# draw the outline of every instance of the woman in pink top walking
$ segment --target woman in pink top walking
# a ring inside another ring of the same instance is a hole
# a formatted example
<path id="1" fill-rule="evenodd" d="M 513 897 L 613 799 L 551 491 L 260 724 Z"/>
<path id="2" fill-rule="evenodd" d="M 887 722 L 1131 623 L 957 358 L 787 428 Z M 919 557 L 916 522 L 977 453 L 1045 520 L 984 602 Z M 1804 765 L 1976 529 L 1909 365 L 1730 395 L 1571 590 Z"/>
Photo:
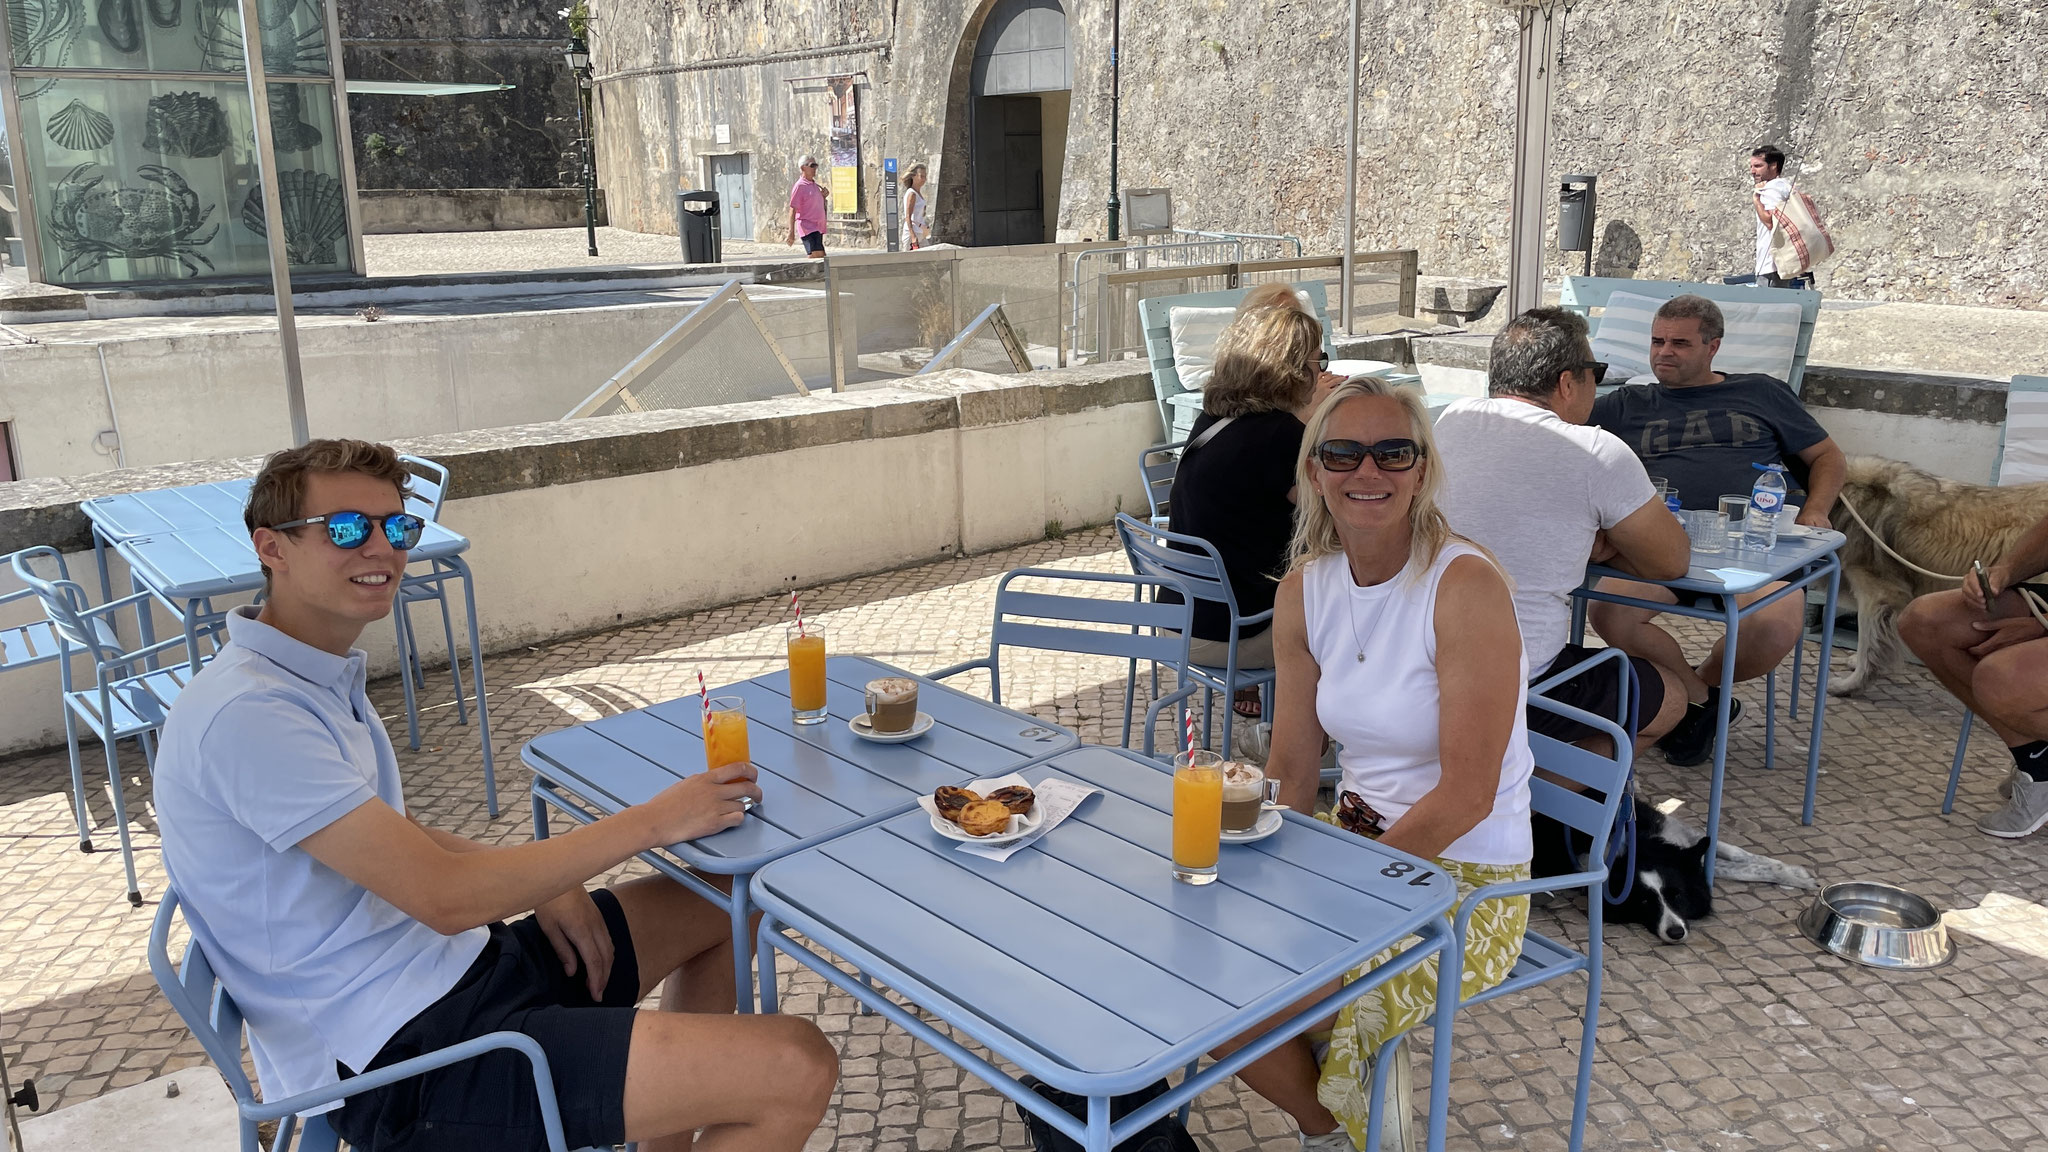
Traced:
<path id="1" fill-rule="evenodd" d="M 816 181 L 818 162 L 814 156 L 806 155 L 800 159 L 800 176 L 793 186 L 790 195 L 790 223 L 785 243 L 794 243 L 801 236 L 806 254 L 813 258 L 823 258 L 828 191 Z"/>

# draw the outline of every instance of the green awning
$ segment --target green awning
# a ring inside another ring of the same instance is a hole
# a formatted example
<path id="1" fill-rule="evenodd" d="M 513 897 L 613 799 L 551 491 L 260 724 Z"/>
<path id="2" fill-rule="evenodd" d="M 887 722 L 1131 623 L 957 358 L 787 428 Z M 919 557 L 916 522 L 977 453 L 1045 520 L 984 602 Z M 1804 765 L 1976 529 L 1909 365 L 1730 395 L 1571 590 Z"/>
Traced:
<path id="1" fill-rule="evenodd" d="M 385 81 L 350 79 L 345 82 L 345 91 L 351 94 L 405 95 L 431 97 L 494 92 L 513 89 L 513 84 L 474 84 L 407 81 Z"/>

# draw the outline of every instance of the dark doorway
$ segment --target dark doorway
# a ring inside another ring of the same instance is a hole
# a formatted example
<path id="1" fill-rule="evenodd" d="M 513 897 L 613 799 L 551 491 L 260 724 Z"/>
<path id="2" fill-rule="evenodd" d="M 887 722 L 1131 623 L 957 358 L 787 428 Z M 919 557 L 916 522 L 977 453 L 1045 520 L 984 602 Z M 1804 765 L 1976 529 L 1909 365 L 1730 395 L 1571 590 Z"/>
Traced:
<path id="1" fill-rule="evenodd" d="M 972 184 L 975 245 L 1041 244 L 1046 238 L 1044 187 L 1044 151 L 1041 102 L 1037 96 L 982 96 L 974 99 Z"/>

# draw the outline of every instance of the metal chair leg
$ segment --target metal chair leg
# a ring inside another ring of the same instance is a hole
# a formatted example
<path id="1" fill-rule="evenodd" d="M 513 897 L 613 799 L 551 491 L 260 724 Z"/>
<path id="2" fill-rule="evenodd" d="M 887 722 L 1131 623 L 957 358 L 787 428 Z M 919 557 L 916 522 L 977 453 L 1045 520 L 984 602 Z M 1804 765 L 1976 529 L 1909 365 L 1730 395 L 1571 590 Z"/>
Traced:
<path id="1" fill-rule="evenodd" d="M 411 647 L 408 643 L 407 611 L 401 598 L 394 606 L 393 618 L 397 649 L 397 655 L 406 709 L 409 747 L 416 751 L 421 748 L 415 680 L 412 667 Z"/>
<path id="2" fill-rule="evenodd" d="M 450 662 L 450 667 L 459 724 L 468 725 L 467 707 L 463 682 L 461 662 L 458 652 L 452 622 L 452 607 L 447 598 L 446 589 L 438 589 L 437 600 L 441 610 L 445 641 Z"/>
<path id="3" fill-rule="evenodd" d="M 1941 811 L 1943 815 L 1951 814 L 1958 789 L 1961 772 L 1974 722 L 1974 713 L 1966 711 L 1957 742 Z"/>
<path id="4" fill-rule="evenodd" d="M 139 907 L 142 902 L 135 867 L 125 808 L 125 790 L 119 767 L 118 743 L 109 732 L 103 741 L 107 762 L 115 820 L 118 831 L 130 905 Z"/>
<path id="5" fill-rule="evenodd" d="M 90 831 L 90 816 L 82 770 L 82 761 L 76 716 L 67 702 L 65 706 L 65 723 L 75 811 L 79 835 L 79 847 L 81 852 L 90 853 L 94 851 Z"/>

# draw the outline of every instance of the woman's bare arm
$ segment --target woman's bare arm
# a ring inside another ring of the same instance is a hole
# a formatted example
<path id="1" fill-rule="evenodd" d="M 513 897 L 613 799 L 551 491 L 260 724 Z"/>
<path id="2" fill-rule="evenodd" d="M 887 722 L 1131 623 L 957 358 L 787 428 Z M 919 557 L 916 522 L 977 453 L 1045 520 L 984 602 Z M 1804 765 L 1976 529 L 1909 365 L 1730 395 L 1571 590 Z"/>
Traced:
<path id="1" fill-rule="evenodd" d="M 1440 699 L 1439 715 L 1441 778 L 1438 786 L 1416 803 L 1382 838 L 1382 843 L 1433 860 L 1491 813 L 1499 786 L 1501 767 L 1514 728 L 1516 704 L 1520 697 L 1520 636 L 1508 587 L 1499 572 L 1481 556 L 1462 556 L 1450 562 L 1439 586 L 1434 619 Z"/>

